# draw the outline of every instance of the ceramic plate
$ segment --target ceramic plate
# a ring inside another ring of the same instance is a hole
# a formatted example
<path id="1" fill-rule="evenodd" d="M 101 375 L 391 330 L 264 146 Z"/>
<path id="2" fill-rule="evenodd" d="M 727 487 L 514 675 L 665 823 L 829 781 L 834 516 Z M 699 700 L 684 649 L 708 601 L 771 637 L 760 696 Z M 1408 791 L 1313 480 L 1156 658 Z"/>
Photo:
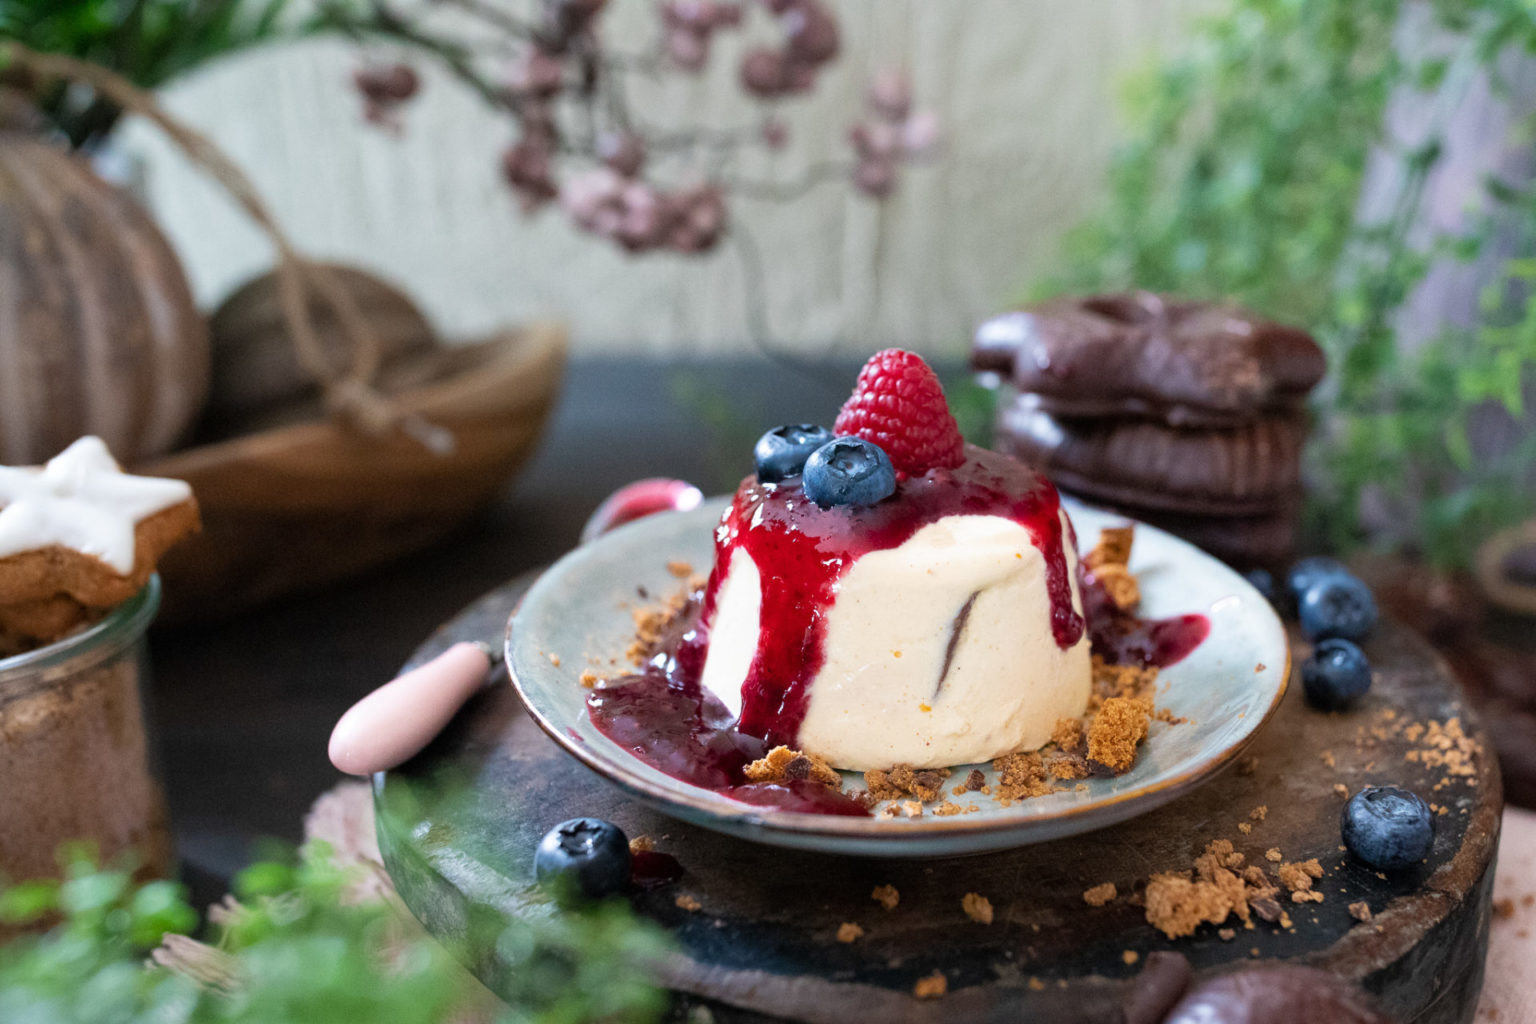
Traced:
<path id="1" fill-rule="evenodd" d="M 637 586 L 652 594 L 672 594 L 679 583 L 665 568 L 673 560 L 707 568 L 713 561 L 712 534 L 725 503 L 717 499 L 690 511 L 658 514 L 613 531 L 563 557 L 530 590 L 508 624 L 507 661 L 514 685 L 534 718 L 549 735 L 595 772 L 664 813 L 748 840 L 820 851 L 884 857 L 949 856 L 1008 848 L 1101 828 L 1164 805 L 1231 763 L 1279 704 L 1289 675 L 1289 649 L 1284 629 L 1267 601 L 1235 571 L 1189 544 L 1150 526 L 1138 525 L 1130 569 L 1140 577 L 1143 616 L 1158 618 L 1196 611 L 1209 616 L 1212 632 L 1194 652 L 1159 676 L 1158 705 L 1189 721 L 1174 725 L 1155 721 L 1131 772 L 1003 807 L 977 794 L 979 812 L 946 817 L 854 818 L 775 810 L 738 802 L 672 778 L 648 766 L 600 733 L 589 720 L 579 676 L 595 660 L 620 659 L 633 637 Z M 1125 522 L 1122 516 L 1068 502 L 1079 537 L 1091 542 L 1102 527 Z M 861 776 L 845 772 L 850 788 L 863 789 Z M 993 774 L 987 765 L 955 767 L 962 779 L 972 766 Z"/>

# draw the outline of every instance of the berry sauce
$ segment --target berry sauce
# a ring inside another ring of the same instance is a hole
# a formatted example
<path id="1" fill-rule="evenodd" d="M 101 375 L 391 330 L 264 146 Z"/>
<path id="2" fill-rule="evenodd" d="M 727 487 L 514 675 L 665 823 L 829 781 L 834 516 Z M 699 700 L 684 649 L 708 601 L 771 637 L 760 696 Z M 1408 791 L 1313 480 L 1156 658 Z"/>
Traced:
<path id="1" fill-rule="evenodd" d="M 1203 642 L 1210 632 L 1210 620 L 1204 614 L 1194 613 L 1163 619 L 1143 619 L 1119 608 L 1089 570 L 1082 569 L 1080 587 L 1093 653 L 1109 663 L 1164 668 L 1179 662 Z"/>
<path id="2" fill-rule="evenodd" d="M 1077 540 L 1062 528 L 1059 497 L 1052 483 L 1012 458 L 968 446 L 965 464 L 900 480 L 895 496 L 874 506 L 821 508 L 804 498 L 797 477 L 774 485 L 746 479 L 715 532 L 715 565 L 708 582 L 657 645 L 657 652 L 641 673 L 611 681 L 588 697 L 589 716 L 598 730 L 648 764 L 669 776 L 746 803 L 812 813 L 868 815 L 863 803 L 811 781 L 747 782 L 743 768 L 776 745 L 794 746 L 809 701 L 808 686 L 822 665 L 826 614 L 833 604 L 839 579 L 865 553 L 897 547 L 924 526 L 950 515 L 1006 516 L 1026 529 L 1044 559 L 1053 637 L 1065 649 L 1090 634 L 1094 651 L 1112 662 L 1165 666 L 1187 655 L 1209 632 L 1209 621 L 1199 614 L 1146 622 L 1118 610 L 1087 573 L 1080 580 L 1087 620 L 1074 607 L 1065 546 Z M 743 685 L 743 711 L 738 721 L 700 682 L 718 592 L 736 548 L 744 548 L 758 564 L 776 567 L 762 576 L 761 643 Z"/>

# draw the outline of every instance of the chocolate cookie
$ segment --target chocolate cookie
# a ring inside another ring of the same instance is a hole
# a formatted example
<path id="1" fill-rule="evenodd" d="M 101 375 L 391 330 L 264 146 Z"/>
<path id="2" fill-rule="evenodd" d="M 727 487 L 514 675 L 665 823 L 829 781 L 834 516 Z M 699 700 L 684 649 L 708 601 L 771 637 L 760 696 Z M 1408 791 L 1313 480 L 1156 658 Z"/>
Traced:
<path id="1" fill-rule="evenodd" d="M 975 368 L 1007 374 L 1020 391 L 1038 393 L 1044 410 L 1061 416 L 1088 417 L 1133 415 L 1161 420 L 1172 426 L 1232 426 L 1275 411 L 1297 409 L 1326 371 L 1325 356 L 1310 336 L 1300 330 L 1254 317 L 1231 305 L 1175 300 L 1146 291 L 1076 298 L 1062 298 L 989 319 L 976 331 L 972 359 Z"/>
<path id="2" fill-rule="evenodd" d="M 1298 412 L 1277 413 L 1231 428 L 1175 429 L 1155 421 L 1140 419 L 1061 419 L 1041 409 L 1037 395 L 1019 395 L 1009 399 L 1004 391 L 998 413 L 997 444 L 1011 454 L 1043 468 L 1060 486 L 1094 499 L 1178 513 L 1202 515 L 1254 515 L 1272 512 L 1300 489 L 1300 455 L 1308 433 L 1305 415 Z"/>

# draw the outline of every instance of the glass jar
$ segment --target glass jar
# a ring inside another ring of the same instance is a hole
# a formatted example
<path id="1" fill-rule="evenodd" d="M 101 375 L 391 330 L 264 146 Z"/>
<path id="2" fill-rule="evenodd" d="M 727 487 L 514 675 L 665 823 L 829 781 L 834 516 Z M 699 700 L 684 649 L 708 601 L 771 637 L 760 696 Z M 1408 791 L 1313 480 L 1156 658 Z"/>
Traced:
<path id="1" fill-rule="evenodd" d="M 141 693 L 148 680 L 145 633 L 160 604 L 159 578 L 151 578 L 147 587 L 90 628 L 42 648 L 0 660 L 0 876 L 14 881 L 58 875 L 55 850 L 68 840 L 91 840 L 105 862 L 128 850 L 135 851 L 142 875 L 165 875 L 171 867 L 171 840 L 163 793 L 152 769 Z"/>

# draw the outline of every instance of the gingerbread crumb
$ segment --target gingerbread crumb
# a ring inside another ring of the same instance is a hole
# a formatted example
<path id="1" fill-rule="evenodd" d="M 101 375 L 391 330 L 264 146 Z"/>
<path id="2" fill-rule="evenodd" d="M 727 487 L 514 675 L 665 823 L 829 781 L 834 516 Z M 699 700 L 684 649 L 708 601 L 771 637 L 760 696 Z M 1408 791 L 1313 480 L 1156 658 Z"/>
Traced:
<path id="1" fill-rule="evenodd" d="M 1266 860 L 1275 863 L 1280 863 L 1283 859 L 1283 855 L 1277 846 L 1267 849 L 1264 855 Z"/>
<path id="2" fill-rule="evenodd" d="M 1035 751 L 1005 755 L 991 762 L 998 775 L 997 783 L 992 787 L 994 799 L 1005 807 L 1016 801 L 1043 795 L 1055 791 L 1048 780 L 1041 755 Z"/>
<path id="3" fill-rule="evenodd" d="M 629 849 L 632 855 L 653 852 L 655 848 L 654 840 L 650 837 L 645 835 L 641 835 L 634 838 L 629 841 Z"/>
<path id="4" fill-rule="evenodd" d="M 1310 891 L 1314 880 L 1321 878 L 1324 872 L 1319 862 L 1315 857 L 1306 861 L 1281 864 L 1277 870 L 1277 874 L 1282 884 L 1292 893 Z"/>
<path id="5" fill-rule="evenodd" d="M 780 745 L 770 750 L 766 756 L 750 763 L 743 770 L 748 781 L 757 782 L 811 781 L 835 790 L 841 790 L 843 781 L 842 776 L 822 758 Z"/>
<path id="6" fill-rule="evenodd" d="M 1357 921 L 1367 923 L 1371 921 L 1373 916 L 1368 903 L 1364 901 L 1359 901 L 1348 905 L 1348 911 L 1351 917 Z"/>
<path id="7" fill-rule="evenodd" d="M 1112 774 L 1122 774 L 1130 769 L 1135 759 L 1137 746 L 1146 737 L 1149 725 L 1148 708 L 1142 701 L 1123 697 L 1111 697 L 1103 702 L 1088 732 L 1088 757 L 1090 764 L 1101 765 Z"/>
<path id="8" fill-rule="evenodd" d="M 666 566 L 667 572 L 675 578 L 682 579 L 688 579 L 693 573 L 693 567 L 689 562 L 673 560 L 668 562 Z"/>
<path id="9" fill-rule="evenodd" d="M 1082 721 L 1076 718 L 1060 718 L 1055 724 L 1050 741 L 1064 752 L 1074 751 L 1082 747 L 1084 740 L 1084 727 Z"/>
<path id="10" fill-rule="evenodd" d="M 1082 894 L 1083 901 L 1091 907 L 1101 907 L 1116 899 L 1118 894 L 1116 885 L 1112 882 L 1105 882 L 1085 890 Z"/>
<path id="11" fill-rule="evenodd" d="M 675 905 L 679 908 L 689 912 L 696 912 L 702 909 L 702 903 L 695 897 L 687 893 L 676 896 Z"/>
<path id="12" fill-rule="evenodd" d="M 1239 832 L 1245 835 L 1250 834 L 1253 829 L 1253 825 L 1248 822 L 1240 822 L 1237 826 Z"/>
<path id="13" fill-rule="evenodd" d="M 920 817 L 923 813 L 923 804 L 917 801 L 904 801 L 901 805 L 902 813 L 907 817 Z"/>
<path id="14" fill-rule="evenodd" d="M 973 892 L 967 892 L 962 899 L 962 908 L 967 917 L 976 923 L 989 925 L 993 922 L 994 916 L 993 906 L 987 898 Z"/>
<path id="15" fill-rule="evenodd" d="M 957 815 L 963 813 L 961 806 L 946 799 L 936 808 L 932 812 L 935 816 L 944 817 Z"/>
<path id="16" fill-rule="evenodd" d="M 874 888 L 871 893 L 871 898 L 882 906 L 887 911 L 893 910 L 899 903 L 899 892 L 893 885 L 885 884 Z"/>
<path id="17" fill-rule="evenodd" d="M 1101 529 L 1099 538 L 1094 548 L 1084 557 L 1083 562 L 1089 569 L 1098 570 L 1101 566 L 1116 565 L 1123 567 L 1127 565 L 1134 545 L 1134 525 Z"/>
<path id="18" fill-rule="evenodd" d="M 1250 815 L 1250 819 L 1256 822 L 1262 822 L 1266 819 L 1268 811 L 1267 805 L 1259 805 L 1251 810 Z"/>
<path id="19" fill-rule="evenodd" d="M 914 997 L 920 999 L 935 999 L 944 996 L 947 992 L 947 978 L 940 972 L 936 971 L 931 975 L 921 978 L 914 984 L 913 991 Z"/>
<path id="20" fill-rule="evenodd" d="M 1123 565 L 1107 564 L 1093 568 L 1093 576 L 1116 607 L 1124 611 L 1132 610 L 1140 603 L 1141 595 L 1137 578 Z"/>
<path id="21" fill-rule="evenodd" d="M 944 783 L 951 773 L 947 768 L 922 769 L 918 770 L 906 764 L 897 764 L 888 769 L 874 769 L 866 772 L 864 776 L 867 789 L 878 801 L 895 800 L 907 795 L 915 796 L 919 802 L 929 802 L 941 798 Z"/>
<path id="22" fill-rule="evenodd" d="M 838 942 L 847 944 L 855 942 L 865 934 L 864 929 L 856 923 L 844 922 L 839 926 L 836 936 Z"/>
<path id="23" fill-rule="evenodd" d="M 595 687 L 601 678 L 595 673 L 589 670 L 585 670 L 580 675 L 578 681 L 582 687 L 590 689 Z"/>

